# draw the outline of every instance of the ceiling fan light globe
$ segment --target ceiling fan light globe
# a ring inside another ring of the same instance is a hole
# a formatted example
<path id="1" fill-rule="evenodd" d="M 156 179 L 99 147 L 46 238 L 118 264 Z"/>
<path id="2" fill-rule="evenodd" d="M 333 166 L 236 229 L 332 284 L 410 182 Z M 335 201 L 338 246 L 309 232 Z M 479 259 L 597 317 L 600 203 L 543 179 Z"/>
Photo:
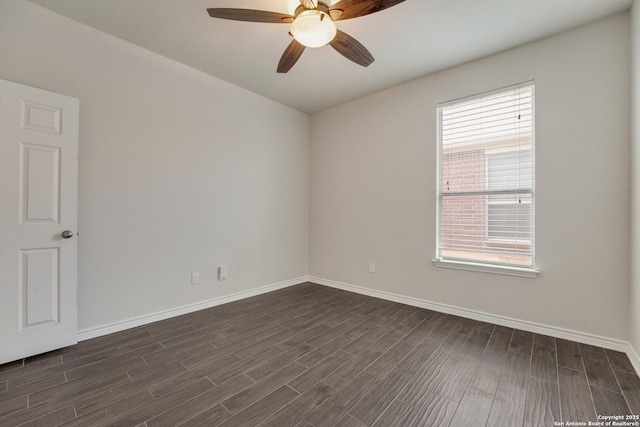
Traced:
<path id="1" fill-rule="evenodd" d="M 290 31 L 293 36 L 298 42 L 307 47 L 314 48 L 325 46 L 335 38 L 337 31 L 335 24 L 329 15 L 325 12 L 313 9 L 315 10 L 306 10 L 300 13 L 295 19 L 291 25 Z"/>

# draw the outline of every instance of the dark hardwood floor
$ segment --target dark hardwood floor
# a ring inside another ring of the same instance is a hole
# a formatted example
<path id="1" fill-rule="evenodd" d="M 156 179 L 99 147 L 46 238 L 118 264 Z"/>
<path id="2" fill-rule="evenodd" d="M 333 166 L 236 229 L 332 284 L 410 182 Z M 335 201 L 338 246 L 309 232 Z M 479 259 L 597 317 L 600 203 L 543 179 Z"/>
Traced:
<path id="1" fill-rule="evenodd" d="M 472 426 L 553 426 L 555 421 L 597 421 L 597 415 L 640 414 L 640 381 L 625 354 L 359 295 L 309 283 L 83 342 L 75 346 L 0 366 L 0 426 L 9 426 L 209 426 Z"/>

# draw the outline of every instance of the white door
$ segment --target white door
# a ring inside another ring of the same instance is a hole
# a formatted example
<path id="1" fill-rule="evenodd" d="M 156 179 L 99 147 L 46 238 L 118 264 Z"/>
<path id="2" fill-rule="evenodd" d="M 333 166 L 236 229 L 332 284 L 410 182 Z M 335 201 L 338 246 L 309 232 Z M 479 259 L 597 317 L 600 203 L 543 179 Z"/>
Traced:
<path id="1" fill-rule="evenodd" d="M 77 276 L 77 171 L 79 103 L 77 99 L 5 81 L 0 79 L 0 364 L 60 348 L 77 343 L 77 313 L 76 298 Z"/>

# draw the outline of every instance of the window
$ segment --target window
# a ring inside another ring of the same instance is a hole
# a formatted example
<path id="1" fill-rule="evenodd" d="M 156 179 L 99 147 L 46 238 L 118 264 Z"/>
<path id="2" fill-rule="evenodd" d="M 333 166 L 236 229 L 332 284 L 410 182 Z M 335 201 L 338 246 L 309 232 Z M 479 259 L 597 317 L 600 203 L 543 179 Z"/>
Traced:
<path id="1" fill-rule="evenodd" d="M 487 206 L 487 235 L 488 239 L 531 243 L 533 230 L 532 225 L 532 209 L 531 198 L 523 197 L 521 192 L 519 198 L 501 194 L 488 195 Z M 530 167 L 523 167 L 532 165 L 532 150 L 524 150 L 519 153 L 491 154 L 487 155 L 487 189 L 492 190 L 500 190 L 506 188 L 532 188 L 532 181 L 533 175 Z M 522 164 L 524 166 L 519 168 L 519 173 L 516 177 L 510 170 L 512 165 Z"/>
<path id="2" fill-rule="evenodd" d="M 534 258 L 534 84 L 528 83 L 438 105 L 438 139 L 439 153 L 438 196 L 438 228 L 436 265 L 476 269 L 512 274 L 535 275 Z"/>

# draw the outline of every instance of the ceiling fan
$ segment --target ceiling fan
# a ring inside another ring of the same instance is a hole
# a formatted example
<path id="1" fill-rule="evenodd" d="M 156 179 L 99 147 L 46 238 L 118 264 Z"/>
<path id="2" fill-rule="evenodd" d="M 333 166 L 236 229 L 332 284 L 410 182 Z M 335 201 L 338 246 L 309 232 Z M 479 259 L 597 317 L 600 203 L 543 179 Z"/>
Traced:
<path id="1" fill-rule="evenodd" d="M 349 19 L 371 14 L 389 8 L 406 0 L 341 0 L 331 6 L 317 0 L 299 0 L 300 4 L 292 15 L 275 12 L 250 9 L 224 8 L 212 8 L 206 9 L 211 17 L 242 21 L 269 23 L 286 23 L 291 24 L 289 33 L 293 38 L 280 59 L 277 69 L 277 73 L 287 73 L 299 59 L 306 47 L 317 48 L 329 44 L 337 51 L 348 59 L 362 66 L 366 67 L 375 61 L 373 56 L 362 44 L 352 37 L 336 28 L 334 21 Z"/>

